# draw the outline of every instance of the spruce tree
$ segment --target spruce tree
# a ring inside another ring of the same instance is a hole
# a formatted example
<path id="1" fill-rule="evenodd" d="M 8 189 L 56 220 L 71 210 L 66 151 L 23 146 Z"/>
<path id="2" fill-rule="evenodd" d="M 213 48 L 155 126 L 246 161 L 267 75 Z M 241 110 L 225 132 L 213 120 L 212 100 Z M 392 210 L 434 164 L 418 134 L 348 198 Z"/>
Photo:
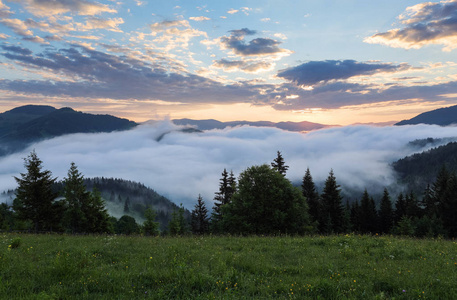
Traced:
<path id="1" fill-rule="evenodd" d="M 188 225 L 186 220 L 184 216 L 184 208 L 181 203 L 180 208 L 174 210 L 172 213 L 171 221 L 170 219 L 168 226 L 168 230 L 170 235 L 182 235 L 188 233 Z"/>
<path id="2" fill-rule="evenodd" d="M 456 223 L 457 217 L 457 176 L 453 173 L 449 178 L 446 191 L 444 195 L 441 200 L 441 218 L 444 226 L 448 232 L 449 237 L 453 238 L 457 237 L 457 221 Z"/>
<path id="3" fill-rule="evenodd" d="M 64 180 L 64 195 L 66 203 L 65 218 L 65 225 L 68 231 L 75 233 L 109 233 L 110 229 L 108 221 L 109 216 L 105 207 L 105 203 L 101 196 L 100 192 L 96 188 L 91 192 L 87 191 L 87 188 L 84 182 L 84 178 L 77 168 L 74 162 L 72 162 L 67 176 Z"/>
<path id="4" fill-rule="evenodd" d="M 271 164 L 271 166 L 281 174 L 282 174 L 284 177 L 286 173 L 289 167 L 290 166 L 285 165 L 285 163 L 280 151 L 277 151 L 277 156 Z"/>
<path id="5" fill-rule="evenodd" d="M 407 216 L 407 204 L 405 199 L 403 193 L 400 193 L 397 199 L 395 206 L 394 218 L 395 224 L 398 224 L 400 221 L 404 216 Z"/>
<path id="6" fill-rule="evenodd" d="M 230 202 L 233 195 L 236 190 L 236 180 L 232 171 L 231 170 L 230 175 L 224 167 L 220 181 L 219 187 L 219 191 L 215 193 L 213 211 L 211 217 L 211 227 L 213 232 L 217 233 L 221 233 L 221 227 L 220 222 L 222 218 L 222 207 Z"/>
<path id="7" fill-rule="evenodd" d="M 386 188 L 385 187 L 383 194 L 380 205 L 379 217 L 380 223 L 380 229 L 381 233 L 387 234 L 390 233 L 393 225 L 393 215 L 392 202 L 389 194 Z"/>
<path id="8" fill-rule="evenodd" d="M 337 183 L 334 175 L 333 170 L 331 170 L 327 179 L 326 179 L 323 191 L 321 195 L 323 214 L 326 220 L 326 224 L 323 229 L 324 233 L 340 233 L 346 231 L 343 225 L 344 211 L 343 213 L 342 199 L 340 187 Z"/>
<path id="9" fill-rule="evenodd" d="M 63 195 L 65 198 L 66 204 L 66 208 L 64 216 L 65 224 L 66 229 L 73 233 L 78 233 L 86 231 L 88 227 L 87 223 L 88 221 L 85 214 L 83 212 L 83 207 L 89 204 L 90 193 L 86 189 L 83 176 L 78 170 L 74 162 L 72 162 L 66 178 L 64 178 L 64 189 Z"/>
<path id="10" fill-rule="evenodd" d="M 193 211 L 191 213 L 191 225 L 192 233 L 197 234 L 204 234 L 208 233 L 209 229 L 209 222 L 208 211 L 204 202 L 201 196 L 202 195 L 199 195 L 195 206 Z"/>
<path id="11" fill-rule="evenodd" d="M 361 231 L 364 233 L 375 233 L 377 230 L 377 213 L 375 205 L 373 198 L 370 197 L 366 189 L 365 190 L 361 200 L 361 204 L 360 208 L 361 212 L 360 216 L 361 218 Z"/>
<path id="12" fill-rule="evenodd" d="M 154 236 L 159 234 L 159 222 L 156 222 L 157 214 L 153 208 L 149 207 L 145 210 L 145 222 L 144 222 L 142 227 L 144 234 Z"/>
<path id="13" fill-rule="evenodd" d="M 110 224 L 109 219 L 110 217 L 105 206 L 105 202 L 101 196 L 101 194 L 98 189 L 94 187 L 92 192 L 90 194 L 89 201 L 86 205 L 82 207 L 87 220 L 87 225 L 86 232 L 95 233 L 110 233 Z"/>
<path id="14" fill-rule="evenodd" d="M 129 213 L 130 211 L 130 201 L 129 197 L 127 197 L 124 203 L 124 213 Z"/>
<path id="15" fill-rule="evenodd" d="M 361 230 L 361 215 L 360 206 L 358 200 L 357 200 L 352 203 L 350 214 L 350 218 L 352 226 L 352 230 L 356 232 L 360 232 Z"/>
<path id="16" fill-rule="evenodd" d="M 309 212 L 310 217 L 311 217 L 313 222 L 322 223 L 321 212 L 321 207 L 319 199 L 319 196 L 312 178 L 309 168 L 308 167 L 302 181 L 302 192 L 304 197 L 305 197 L 308 204 Z"/>
<path id="17" fill-rule="evenodd" d="M 24 159 L 24 163 L 27 173 L 21 173 L 21 178 L 14 177 L 18 185 L 16 192 L 16 197 L 13 203 L 13 207 L 19 219 L 26 221 L 28 220 L 32 222 L 33 229 L 37 232 L 47 230 L 57 230 L 61 221 L 63 211 L 61 210 L 62 206 L 54 200 L 57 198 L 57 193 L 53 192 L 52 187 L 56 180 L 52 175 L 51 171 L 47 170 L 43 170 L 42 162 L 33 150 L 28 157 Z"/>

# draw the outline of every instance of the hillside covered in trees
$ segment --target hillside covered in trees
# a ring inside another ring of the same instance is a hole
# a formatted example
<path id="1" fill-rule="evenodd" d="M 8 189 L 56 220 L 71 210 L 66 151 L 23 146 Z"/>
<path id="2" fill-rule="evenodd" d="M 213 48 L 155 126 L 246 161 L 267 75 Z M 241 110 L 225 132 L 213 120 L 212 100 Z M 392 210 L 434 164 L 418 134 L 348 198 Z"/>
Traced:
<path id="1" fill-rule="evenodd" d="M 54 137 L 75 133 L 85 133 L 108 132 L 131 129 L 137 125 L 135 122 L 109 115 L 97 115 L 80 112 L 67 107 L 59 109 L 50 106 L 32 105 L 18 107 L 0 114 L 0 156 L 22 149 L 33 142 Z"/>

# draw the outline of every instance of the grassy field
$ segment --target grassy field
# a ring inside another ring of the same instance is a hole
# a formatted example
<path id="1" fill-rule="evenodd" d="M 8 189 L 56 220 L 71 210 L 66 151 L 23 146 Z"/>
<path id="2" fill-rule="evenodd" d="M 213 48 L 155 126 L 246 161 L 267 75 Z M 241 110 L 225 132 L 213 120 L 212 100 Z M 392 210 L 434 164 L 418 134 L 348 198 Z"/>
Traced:
<path id="1" fill-rule="evenodd" d="M 323 237 L 168 237 L 80 236 L 52 235 L 0 234 L 0 299 L 266 299 L 270 298 L 293 299 L 457 299 L 457 242 L 445 240 L 424 240 L 390 237 L 347 235 Z"/>

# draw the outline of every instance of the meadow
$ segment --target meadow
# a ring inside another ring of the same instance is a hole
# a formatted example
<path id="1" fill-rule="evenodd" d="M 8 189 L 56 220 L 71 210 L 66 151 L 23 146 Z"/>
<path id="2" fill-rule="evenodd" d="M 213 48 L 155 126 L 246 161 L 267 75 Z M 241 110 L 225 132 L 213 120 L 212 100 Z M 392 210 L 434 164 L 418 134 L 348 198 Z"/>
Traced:
<path id="1" fill-rule="evenodd" d="M 268 299 L 272 298 L 285 299 L 457 299 L 457 245 L 455 241 L 440 239 L 417 239 L 386 236 L 367 236 L 353 235 L 294 237 L 250 237 L 212 236 L 190 237 L 97 236 L 41 235 L 2 233 L 0 241 L 0 299 Z"/>

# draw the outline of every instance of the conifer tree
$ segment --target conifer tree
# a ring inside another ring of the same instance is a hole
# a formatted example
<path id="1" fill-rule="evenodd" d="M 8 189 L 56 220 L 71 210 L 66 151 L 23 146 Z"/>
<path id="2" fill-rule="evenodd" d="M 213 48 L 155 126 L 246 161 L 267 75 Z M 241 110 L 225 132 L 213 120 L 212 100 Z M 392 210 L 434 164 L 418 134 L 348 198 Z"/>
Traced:
<path id="1" fill-rule="evenodd" d="M 342 199 L 340 187 L 337 183 L 334 175 L 333 170 L 331 170 L 328 177 L 325 182 L 323 192 L 321 195 L 322 205 L 324 214 L 323 214 L 327 221 L 324 229 L 324 233 L 338 233 L 346 231 L 343 225 L 343 212 Z"/>
<path id="2" fill-rule="evenodd" d="M 433 192 L 430 186 L 430 184 L 428 184 L 424 191 L 423 197 L 422 198 L 421 205 L 424 209 L 424 214 L 429 217 L 431 218 L 434 216 L 436 217 L 438 214 L 438 208 L 436 204 L 435 198 L 433 196 Z"/>
<path id="3" fill-rule="evenodd" d="M 281 174 L 282 174 L 284 177 L 286 173 L 289 167 L 290 166 L 285 165 L 285 164 L 284 160 L 280 151 L 277 151 L 277 156 L 271 164 L 271 166 Z"/>
<path id="4" fill-rule="evenodd" d="M 361 231 L 364 233 L 375 233 L 377 230 L 377 213 L 375 205 L 373 198 L 370 197 L 366 189 L 365 190 L 361 200 L 361 204 L 360 208 L 361 212 L 360 216 L 361 218 Z"/>
<path id="5" fill-rule="evenodd" d="M 414 219 L 414 218 L 418 218 L 421 217 L 422 213 L 420 208 L 418 204 L 418 201 L 416 197 L 412 191 L 406 196 L 405 202 L 406 200 L 406 215 Z"/>
<path id="6" fill-rule="evenodd" d="M 449 237 L 453 238 L 457 237 L 457 221 L 456 223 L 457 217 L 457 178 L 456 174 L 451 174 L 449 178 L 446 191 L 440 202 L 441 206 L 441 217 L 443 224 L 448 232 Z"/>
<path id="7" fill-rule="evenodd" d="M 65 212 L 65 225 L 68 230 L 73 233 L 107 233 L 111 232 L 108 220 L 109 216 L 105 207 L 105 203 L 101 196 L 100 192 L 96 188 L 91 192 L 87 191 L 87 187 L 84 183 L 84 178 L 77 168 L 74 162 L 72 162 L 67 176 L 64 180 L 64 195 L 67 206 Z"/>
<path id="8" fill-rule="evenodd" d="M 380 229 L 381 233 L 387 234 L 390 233 L 393 225 L 393 215 L 392 202 L 388 191 L 385 187 L 383 194 L 380 205 L 379 217 L 380 223 Z"/>
<path id="9" fill-rule="evenodd" d="M 55 202 L 58 193 L 53 192 L 52 187 L 56 180 L 52 175 L 51 171 L 47 170 L 43 170 L 42 162 L 33 150 L 28 157 L 24 159 L 24 163 L 27 173 L 21 173 L 21 178 L 14 177 L 18 185 L 16 192 L 16 197 L 13 203 L 13 207 L 16 212 L 19 219 L 24 221 L 31 220 L 34 231 L 53 230 L 57 230 L 62 217 L 62 204 Z"/>
<path id="10" fill-rule="evenodd" d="M 101 196 L 101 194 L 98 189 L 94 187 L 92 192 L 90 194 L 89 201 L 86 205 L 82 207 L 87 220 L 87 227 L 85 232 L 96 233 L 111 233 L 111 229 L 109 219 L 110 217 L 105 206 L 105 202 Z"/>
<path id="11" fill-rule="evenodd" d="M 186 219 L 185 221 L 184 212 L 184 208 L 181 203 L 179 208 L 174 210 L 172 213 L 172 216 L 170 221 L 168 225 L 168 230 L 170 235 L 182 235 L 188 233 L 188 225 Z"/>
<path id="12" fill-rule="evenodd" d="M 394 213 L 395 218 L 394 220 L 396 225 L 404 216 L 407 216 L 407 206 L 406 201 L 404 197 L 403 193 L 400 193 L 397 199 L 395 206 L 395 211 Z"/>
<path id="13" fill-rule="evenodd" d="M 159 234 L 159 222 L 156 222 L 157 214 L 155 210 L 151 207 L 148 207 L 145 211 L 145 219 L 146 219 L 142 226 L 144 234 L 148 235 L 152 235 L 154 236 Z"/>
<path id="14" fill-rule="evenodd" d="M 195 206 L 193 211 L 191 213 L 191 223 L 192 233 L 197 234 L 204 234 L 208 233 L 209 229 L 209 222 L 208 211 L 204 202 L 201 196 L 202 195 L 199 195 Z"/>
<path id="15" fill-rule="evenodd" d="M 64 178 L 64 191 L 63 195 L 65 198 L 67 208 L 66 208 L 64 216 L 65 226 L 70 232 L 75 233 L 84 232 L 88 227 L 87 223 L 88 221 L 85 214 L 83 212 L 83 207 L 89 204 L 90 193 L 86 189 L 83 176 L 78 170 L 74 162 L 72 162 L 66 178 Z"/>
<path id="16" fill-rule="evenodd" d="M 361 217 L 360 206 L 358 200 L 357 200 L 352 203 L 350 214 L 350 218 L 352 226 L 352 230 L 358 232 L 362 231 L 361 230 Z"/>
<path id="17" fill-rule="evenodd" d="M 222 218 L 222 207 L 230 202 L 232 197 L 236 190 L 236 180 L 232 170 L 229 174 L 224 167 L 220 181 L 219 187 L 219 191 L 215 193 L 214 203 L 213 210 L 211 217 L 211 225 L 212 231 L 216 233 L 220 233 L 221 229 L 220 222 Z"/>
<path id="18" fill-rule="evenodd" d="M 309 212 L 310 217 L 311 217 L 313 222 L 322 223 L 321 212 L 321 207 L 319 199 L 319 196 L 312 178 L 309 168 L 308 167 L 302 181 L 302 192 L 304 197 L 305 197 L 308 204 Z"/>
<path id="19" fill-rule="evenodd" d="M 129 197 L 127 197 L 124 203 L 124 213 L 129 213 L 130 211 L 130 201 Z"/>

